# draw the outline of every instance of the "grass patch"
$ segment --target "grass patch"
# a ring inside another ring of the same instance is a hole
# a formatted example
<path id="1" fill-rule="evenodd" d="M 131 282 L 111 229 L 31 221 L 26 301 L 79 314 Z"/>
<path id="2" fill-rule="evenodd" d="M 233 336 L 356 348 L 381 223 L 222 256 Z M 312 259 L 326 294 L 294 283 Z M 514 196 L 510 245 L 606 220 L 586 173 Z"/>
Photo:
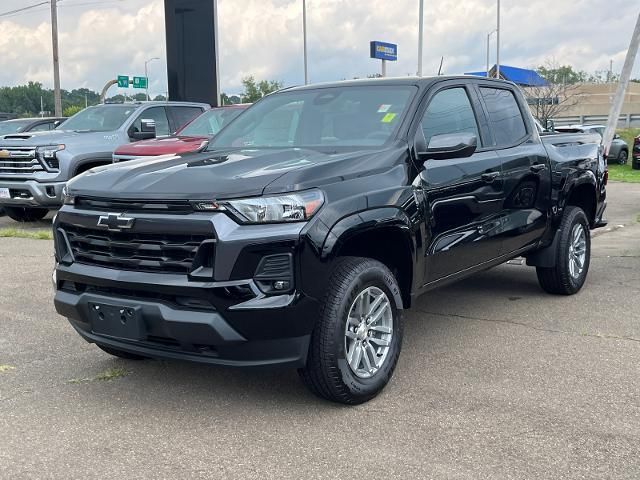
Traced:
<path id="1" fill-rule="evenodd" d="M 633 170 L 631 166 L 632 162 L 631 153 L 633 146 L 634 137 L 640 135 L 640 129 L 636 128 L 628 129 L 617 130 L 617 132 L 620 136 L 629 146 L 629 157 L 626 165 L 609 164 L 609 180 L 632 183 L 640 183 L 640 170 Z"/>
<path id="2" fill-rule="evenodd" d="M 119 378 L 127 376 L 130 372 L 123 368 L 117 367 L 115 368 L 111 368 L 104 371 L 91 378 L 75 379 L 69 380 L 69 383 L 75 384 L 86 383 L 96 381 L 110 381 Z"/>
<path id="3" fill-rule="evenodd" d="M 26 230 L 14 228 L 5 228 L 0 230 L 0 237 L 26 238 L 30 239 L 45 240 L 52 240 L 53 236 L 52 231 L 46 230 Z"/>
<path id="4" fill-rule="evenodd" d="M 0 364 L 0 373 L 4 373 L 14 369 L 16 367 L 10 366 L 12 365 Z"/>

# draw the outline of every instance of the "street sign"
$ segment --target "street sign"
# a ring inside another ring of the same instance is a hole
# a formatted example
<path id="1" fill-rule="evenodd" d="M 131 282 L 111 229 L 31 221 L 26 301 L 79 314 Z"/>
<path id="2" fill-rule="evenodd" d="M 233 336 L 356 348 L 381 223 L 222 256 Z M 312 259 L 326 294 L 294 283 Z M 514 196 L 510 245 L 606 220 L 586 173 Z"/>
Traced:
<path id="1" fill-rule="evenodd" d="M 128 88 L 129 86 L 129 77 L 127 76 L 122 75 L 118 75 L 117 80 L 119 89 L 120 88 Z"/>
<path id="2" fill-rule="evenodd" d="M 370 58 L 393 61 L 397 61 L 397 45 L 389 43 L 377 41 L 370 41 Z"/>
<path id="3" fill-rule="evenodd" d="M 134 75 L 133 80 L 133 88 L 135 88 L 146 89 L 148 85 L 148 81 L 147 77 L 135 77 Z"/>

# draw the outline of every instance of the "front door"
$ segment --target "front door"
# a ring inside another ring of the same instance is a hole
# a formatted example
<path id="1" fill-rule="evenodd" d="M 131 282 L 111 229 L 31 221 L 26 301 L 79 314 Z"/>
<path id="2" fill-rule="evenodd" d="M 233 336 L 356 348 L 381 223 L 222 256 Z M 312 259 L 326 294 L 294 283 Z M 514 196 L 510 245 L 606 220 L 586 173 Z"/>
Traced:
<path id="1" fill-rule="evenodd" d="M 424 197 L 424 206 L 426 242 L 425 283 L 431 283 L 496 258 L 501 249 L 499 233 L 501 222 L 501 211 L 504 198 L 500 159 L 494 150 L 485 146 L 489 143 L 483 113 L 473 90 L 464 85 L 453 85 L 445 87 L 434 94 L 429 101 L 421 121 L 418 133 L 423 132 L 426 146 L 434 135 L 462 132 L 475 134 L 478 141 L 478 148 L 472 156 L 464 158 L 425 161 L 419 180 Z"/>

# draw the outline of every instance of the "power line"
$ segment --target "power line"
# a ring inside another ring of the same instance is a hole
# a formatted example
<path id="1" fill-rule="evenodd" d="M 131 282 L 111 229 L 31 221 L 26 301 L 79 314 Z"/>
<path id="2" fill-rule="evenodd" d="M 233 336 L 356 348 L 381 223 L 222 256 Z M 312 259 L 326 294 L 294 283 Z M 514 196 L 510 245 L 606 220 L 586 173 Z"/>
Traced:
<path id="1" fill-rule="evenodd" d="M 13 10 L 1 13 L 0 12 L 0 17 L 8 16 L 14 14 L 28 10 L 44 5 L 46 5 L 50 3 L 49 1 L 42 1 L 42 2 L 28 6 Z"/>

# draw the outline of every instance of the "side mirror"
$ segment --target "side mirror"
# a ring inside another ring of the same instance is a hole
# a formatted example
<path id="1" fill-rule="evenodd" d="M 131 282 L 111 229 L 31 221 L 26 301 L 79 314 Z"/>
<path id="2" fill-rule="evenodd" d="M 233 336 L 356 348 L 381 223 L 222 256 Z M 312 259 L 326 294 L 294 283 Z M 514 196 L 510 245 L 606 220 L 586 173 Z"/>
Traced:
<path id="1" fill-rule="evenodd" d="M 437 160 L 470 157 L 475 151 L 477 147 L 477 138 L 475 134 L 459 132 L 461 133 L 434 135 L 430 140 L 425 150 L 418 153 L 419 159 L 424 161 L 430 159 Z"/>
<path id="2" fill-rule="evenodd" d="M 619 134 L 614 134 L 613 139 L 619 139 L 621 138 Z"/>
<path id="3" fill-rule="evenodd" d="M 62 122 L 59 120 L 57 120 L 53 122 L 53 127 L 54 129 L 61 125 Z"/>
<path id="4" fill-rule="evenodd" d="M 141 131 L 133 131 L 130 133 L 130 137 L 135 140 L 143 140 L 152 139 L 156 137 L 156 125 L 154 120 L 150 119 L 141 119 Z"/>

